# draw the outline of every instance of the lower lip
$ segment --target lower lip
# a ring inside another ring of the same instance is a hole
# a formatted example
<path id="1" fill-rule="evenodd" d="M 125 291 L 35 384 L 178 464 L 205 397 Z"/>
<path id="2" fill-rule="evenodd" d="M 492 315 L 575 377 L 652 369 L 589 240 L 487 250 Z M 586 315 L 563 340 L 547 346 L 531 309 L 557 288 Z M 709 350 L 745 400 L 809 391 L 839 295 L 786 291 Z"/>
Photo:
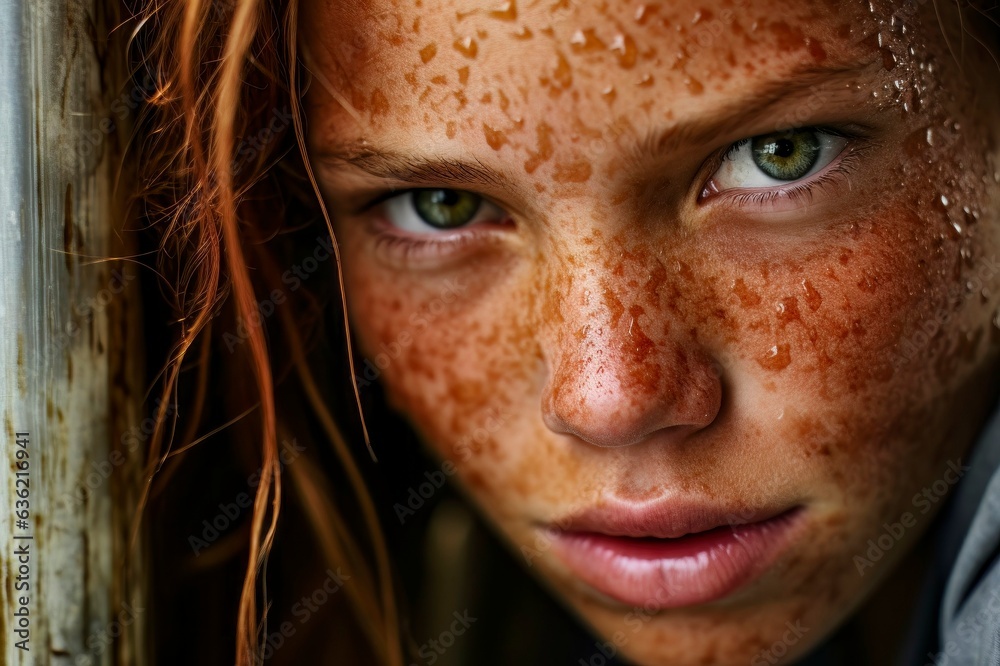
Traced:
<path id="1" fill-rule="evenodd" d="M 767 520 L 748 524 L 720 527 L 709 531 L 674 539 L 636 538 L 577 532 L 558 532 L 552 550 L 573 573 L 595 590 L 623 604 L 643 607 L 648 610 L 683 607 L 712 602 L 726 597 L 767 570 L 789 544 L 800 513 L 800 509 L 794 509 Z"/>

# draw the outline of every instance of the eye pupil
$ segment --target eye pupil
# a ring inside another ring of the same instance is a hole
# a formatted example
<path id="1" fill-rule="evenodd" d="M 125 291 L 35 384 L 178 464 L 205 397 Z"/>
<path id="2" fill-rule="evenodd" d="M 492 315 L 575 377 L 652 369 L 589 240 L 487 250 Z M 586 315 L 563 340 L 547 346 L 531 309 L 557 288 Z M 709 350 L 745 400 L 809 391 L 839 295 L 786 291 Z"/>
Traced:
<path id="1" fill-rule="evenodd" d="M 795 150 L 795 144 L 791 141 L 787 139 L 781 139 L 773 144 L 775 146 L 774 151 L 775 155 L 782 158 L 787 158 L 793 155 Z"/>
<path id="2" fill-rule="evenodd" d="M 808 129 L 798 129 L 789 131 L 755 137 L 752 141 L 751 150 L 755 165 L 767 175 L 779 180 L 793 181 L 802 178 L 815 166 L 820 154 L 820 143 L 816 131 Z"/>
<path id="3" fill-rule="evenodd" d="M 422 220 L 432 226 L 443 229 L 449 229 L 459 227 L 466 224 L 474 218 L 482 203 L 482 199 L 474 194 L 460 190 L 448 189 L 427 189 L 414 191 L 413 196 L 413 207 Z"/>

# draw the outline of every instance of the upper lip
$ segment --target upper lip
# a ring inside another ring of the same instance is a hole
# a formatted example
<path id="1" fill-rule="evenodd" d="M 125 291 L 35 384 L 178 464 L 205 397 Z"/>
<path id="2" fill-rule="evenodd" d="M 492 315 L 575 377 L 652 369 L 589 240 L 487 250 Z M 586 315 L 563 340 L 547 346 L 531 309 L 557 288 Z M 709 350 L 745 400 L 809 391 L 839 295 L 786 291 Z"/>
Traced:
<path id="1" fill-rule="evenodd" d="M 551 522 L 548 526 L 558 531 L 572 533 L 596 533 L 612 536 L 669 539 L 711 530 L 719 527 L 743 525 L 765 521 L 794 509 L 789 506 L 752 509 L 672 498 L 639 504 L 615 499 L 605 501 L 600 505 L 577 512 Z"/>

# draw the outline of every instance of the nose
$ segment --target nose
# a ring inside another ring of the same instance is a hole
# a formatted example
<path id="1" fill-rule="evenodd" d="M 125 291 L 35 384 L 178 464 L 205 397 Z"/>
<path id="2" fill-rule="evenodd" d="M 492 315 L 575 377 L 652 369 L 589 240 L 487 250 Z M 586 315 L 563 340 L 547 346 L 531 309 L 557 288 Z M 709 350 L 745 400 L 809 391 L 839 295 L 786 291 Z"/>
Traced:
<path id="1" fill-rule="evenodd" d="M 688 336 L 671 333 L 682 327 L 666 313 L 667 309 L 649 298 L 650 289 L 636 289 L 620 278 L 616 282 L 607 275 L 581 282 L 581 288 L 561 301 L 563 305 L 549 332 L 546 353 L 549 371 L 542 395 L 542 414 L 545 425 L 553 432 L 570 435 L 597 447 L 623 447 L 647 441 L 678 442 L 715 422 L 722 403 L 722 387 L 719 369 L 709 353 Z"/>

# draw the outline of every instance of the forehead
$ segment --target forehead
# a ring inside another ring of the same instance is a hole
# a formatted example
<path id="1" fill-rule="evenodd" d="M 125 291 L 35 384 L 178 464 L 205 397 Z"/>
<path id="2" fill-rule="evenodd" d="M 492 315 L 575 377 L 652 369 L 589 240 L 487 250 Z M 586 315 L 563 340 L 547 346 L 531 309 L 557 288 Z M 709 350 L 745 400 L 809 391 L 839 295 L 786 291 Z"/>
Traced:
<path id="1" fill-rule="evenodd" d="M 780 97 L 784 89 L 806 96 L 826 71 L 866 72 L 859 64 L 891 62 L 893 44 L 877 38 L 879 18 L 893 10 L 876 10 L 868 3 L 725 0 L 643 3 L 578 0 L 486 0 L 477 2 L 444 0 L 334 2 L 310 0 L 303 7 L 301 29 L 307 67 L 316 75 L 306 99 L 311 116 L 311 140 L 376 141 L 408 152 L 425 148 L 437 153 L 479 151 L 486 155 L 518 153 L 529 173 L 552 153 L 576 151 L 589 143 L 606 141 L 608 130 L 640 134 L 657 126 L 684 126 L 766 93 Z M 871 89 L 871 67 L 861 85 L 841 79 L 840 88 Z M 818 94 L 813 107 L 826 103 Z"/>

